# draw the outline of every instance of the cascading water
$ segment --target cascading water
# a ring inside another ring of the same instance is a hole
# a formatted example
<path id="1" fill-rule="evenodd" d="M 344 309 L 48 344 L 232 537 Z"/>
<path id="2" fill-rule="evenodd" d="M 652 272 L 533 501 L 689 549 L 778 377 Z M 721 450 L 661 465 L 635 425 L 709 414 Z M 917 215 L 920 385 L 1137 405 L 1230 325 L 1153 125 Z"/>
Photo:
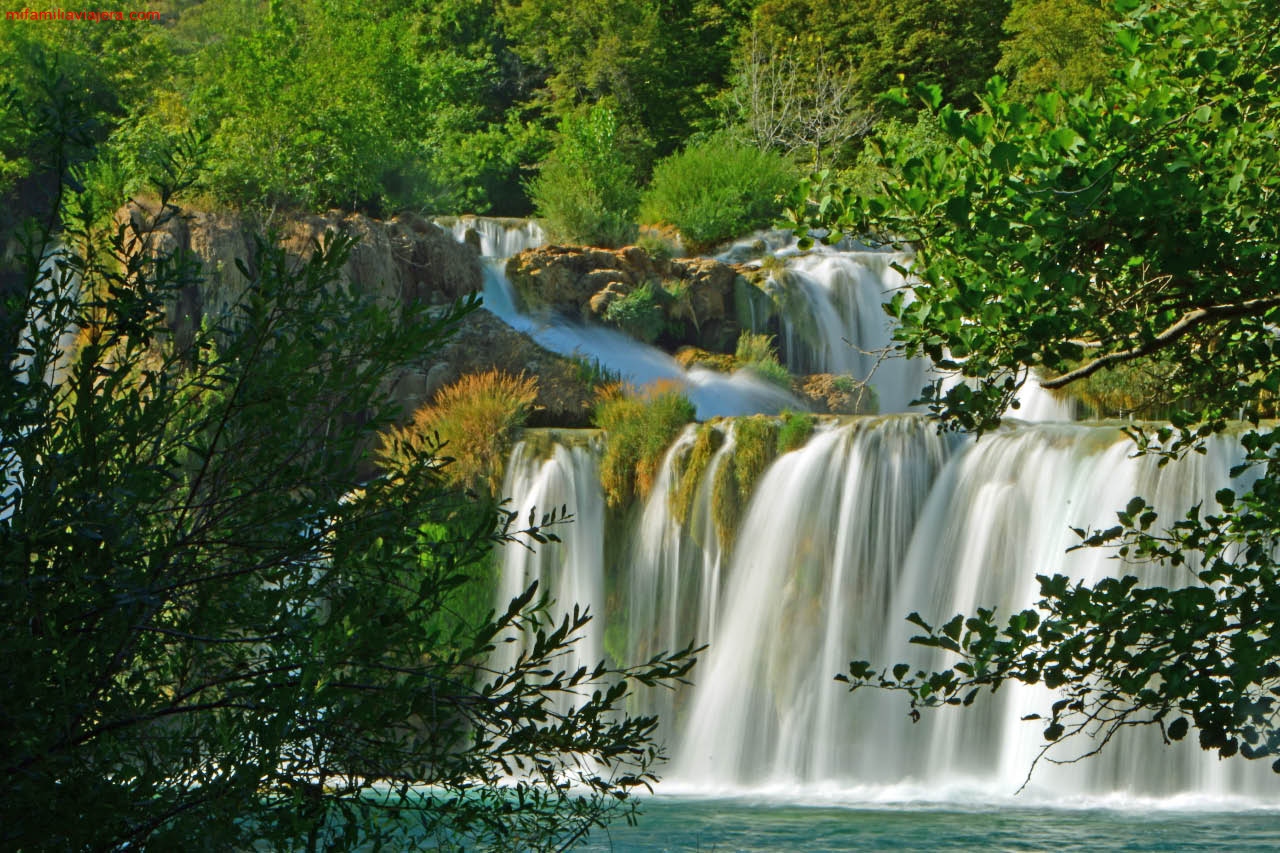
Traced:
<path id="1" fill-rule="evenodd" d="M 556 442 L 545 457 L 526 441 L 515 446 L 504 477 L 504 494 L 519 496 L 519 505 L 513 507 L 520 522 L 532 513 L 547 513 L 565 506 L 574 517 L 572 522 L 552 530 L 562 541 L 559 547 L 530 548 L 513 545 L 505 550 L 497 600 L 503 607 L 537 580 L 543 593 L 548 591 L 563 605 L 554 612 L 571 612 L 574 606 L 589 609 L 598 618 L 604 610 L 604 500 L 596 461 L 597 452 L 591 440 L 571 446 Z M 575 643 L 562 663 L 565 670 L 571 673 L 581 667 L 593 668 L 603 657 L 603 634 L 593 629 Z M 519 651 L 507 644 L 498 654 L 498 663 L 510 666 Z"/>
<path id="2" fill-rule="evenodd" d="M 501 226 L 502 220 L 460 219 L 451 226 L 455 237 L 462 240 L 469 229 L 481 234 L 482 253 L 486 262 L 483 298 L 485 307 L 512 328 L 527 334 L 544 347 L 556 353 L 592 360 L 637 386 L 666 382 L 683 387 L 701 418 L 739 415 L 760 412 L 776 413 L 785 409 L 805 409 L 804 405 L 791 394 L 748 371 L 737 371 L 729 375 L 698 367 L 687 369 L 666 353 L 611 329 L 586 326 L 554 316 L 533 316 L 518 309 L 515 292 L 505 274 L 505 259 L 521 250 L 542 244 L 542 232 L 534 226 L 518 233 L 528 236 L 526 243 L 509 236 L 515 229 L 504 231 L 505 237 L 485 236 L 486 231 L 496 232 Z"/>
<path id="3" fill-rule="evenodd" d="M 927 363 L 921 359 L 883 358 L 892 345 L 892 325 L 881 307 L 896 291 L 907 288 L 907 282 L 894 266 L 906 262 L 906 257 L 897 253 L 824 250 L 790 259 L 782 272 L 770 278 L 769 285 L 780 308 L 781 346 L 788 369 L 797 374 L 824 373 L 845 374 L 870 383 L 876 390 L 882 412 L 903 412 L 918 394 L 927 377 Z"/>
<path id="4" fill-rule="evenodd" d="M 505 259 L 528 249 L 543 245 L 546 241 L 546 235 L 535 220 L 469 216 L 439 218 L 436 223 L 448 229 L 459 242 L 467 242 L 469 233 L 474 233 L 482 258 Z"/>
<path id="5" fill-rule="evenodd" d="M 1006 797 L 1021 785 L 1042 743 L 1038 727 L 1020 718 L 1047 705 L 1045 690 L 1009 686 L 964 712 L 933 712 L 913 726 L 899 697 L 848 693 L 832 679 L 854 658 L 890 663 L 920 654 L 904 616 L 914 609 L 932 622 L 983 606 L 1010 613 L 1036 600 L 1035 575 L 1059 573 L 1090 582 L 1118 570 L 1139 574 L 1145 583 L 1177 583 L 1167 570 L 1121 565 L 1097 550 L 1066 551 L 1075 541 L 1071 527 L 1107 527 L 1132 495 L 1148 497 L 1170 521 L 1226 484 L 1240 449 L 1229 439 L 1214 440 L 1209 453 L 1165 468 L 1130 456 L 1132 446 L 1114 425 L 1014 426 L 976 442 L 942 436 L 922 417 L 905 415 L 825 423 L 805 446 L 773 461 L 726 534 L 722 475 L 743 451 L 732 420 L 690 428 L 669 448 L 651 495 L 640 505 L 606 516 L 596 460 L 606 436 L 537 451 L 522 443 L 512 457 L 504 492 L 541 511 L 566 503 L 576 518 L 562 545 L 507 550 L 500 599 L 503 603 L 537 578 L 561 603 L 589 606 L 597 617 L 565 668 L 592 664 L 603 655 L 624 666 L 691 643 L 709 643 L 691 688 L 640 692 L 635 710 L 660 714 L 672 752 L 666 789 L 709 791 L 774 790 L 808 797 L 838 789 L 859 800 Z M 776 239 L 765 248 L 784 261 L 768 287 L 789 368 L 870 378 L 883 411 L 904 411 L 931 375 L 925 362 L 879 358 L 893 335 L 881 303 L 908 284 L 897 268 L 906 256 L 841 248 L 799 254 Z M 777 411 L 796 401 L 755 377 L 684 369 L 668 355 L 610 330 L 519 311 L 498 254 L 521 244 L 473 226 L 490 261 L 484 296 L 489 310 L 554 351 L 587 356 L 641 385 L 662 378 L 684 384 L 701 417 Z M 1098 757 L 1075 765 L 1040 768 L 1027 791 L 1063 796 L 1262 795 L 1270 784 L 1267 772 L 1246 762 L 1219 762 L 1186 743 L 1171 750 L 1146 730 L 1124 733 Z M 1025 422 L 1071 420 L 1070 406 L 1030 383 L 1015 415 Z M 708 428 L 719 436 L 693 475 L 690 460 Z M 768 328 L 766 310 L 751 318 L 756 329 Z M 944 661 L 925 657 L 912 663 L 938 667 Z"/>
<path id="6" fill-rule="evenodd" d="M 1225 485 L 1241 451 L 1230 438 L 1214 440 L 1207 453 L 1161 469 L 1152 459 L 1131 459 L 1132 445 L 1115 426 L 1051 425 L 1012 428 L 974 442 L 941 435 L 922 417 L 906 415 L 827 424 L 803 447 L 778 458 L 758 482 L 729 551 L 715 529 L 717 469 L 739 453 L 732 422 L 710 426 L 725 434 L 697 484 L 687 482 L 693 427 L 672 445 L 650 496 L 606 529 L 598 485 L 581 485 L 596 476 L 586 447 L 560 448 L 536 470 L 572 470 L 574 485 L 552 493 L 516 471 L 534 469 L 529 453 L 517 449 L 507 487 L 542 508 L 568 501 L 580 528 L 558 556 L 537 556 L 567 568 L 537 570 L 562 602 L 581 596 L 598 614 L 589 646 L 636 662 L 663 648 L 709 642 L 689 688 L 640 694 L 641 710 L 662 715 L 672 755 L 664 791 L 768 791 L 801 798 L 844 796 L 857 800 L 996 800 L 1010 796 L 1022 783 L 1041 743 L 1040 725 L 1020 721 L 1025 714 L 1045 711 L 1047 691 L 1010 686 L 962 711 L 933 711 L 913 726 L 902 697 L 848 692 L 832 678 L 857 657 L 887 664 L 922 654 L 907 642 L 915 630 L 903 617 L 915 609 L 933 623 L 984 605 L 1008 614 L 1036 600 L 1035 574 L 1057 573 L 1088 581 L 1119 572 L 1138 574 L 1145 583 L 1175 584 L 1182 577 L 1173 570 L 1120 564 L 1099 550 L 1066 551 L 1076 540 L 1069 528 L 1109 526 L 1132 495 L 1147 496 L 1169 522 Z M 1186 743 L 1169 749 L 1156 731 L 1123 732 L 1100 755 L 1072 766 L 1040 766 L 1022 802 L 1152 796 L 1263 797 L 1272 787 L 1268 768 L 1241 761 L 1222 762 Z M 509 551 L 505 573 L 524 582 L 532 577 L 529 555 Z M 580 571 L 599 571 L 594 583 L 580 578 Z M 608 565 L 607 583 L 604 553 L 621 555 Z M 690 505 L 677 510 L 680 489 Z M 913 663 L 942 664 L 925 656 Z"/>
<path id="7" fill-rule="evenodd" d="M 770 312 L 758 312 L 750 299 L 742 308 L 754 330 L 764 330 L 772 311 L 777 311 L 783 356 L 789 370 L 796 374 L 825 373 L 848 375 L 873 387 L 881 413 L 905 412 L 931 376 L 926 359 L 886 358 L 892 342 L 892 326 L 881 306 L 897 291 L 909 286 L 896 267 L 907 262 L 907 255 L 845 247 L 819 247 L 803 255 L 796 252 L 793 239 L 781 232 L 771 232 L 732 247 L 721 257 L 732 261 L 762 251 L 786 265 L 768 280 Z M 700 367 L 686 368 L 665 352 L 610 329 L 573 322 L 557 316 L 533 316 L 522 311 L 505 271 L 505 260 L 519 252 L 542 245 L 546 237 L 534 221 L 462 217 L 439 220 L 459 241 L 476 240 L 485 261 L 484 304 L 497 317 L 553 352 L 592 360 L 639 387 L 662 381 L 683 387 L 701 419 L 805 409 L 801 400 L 748 370 L 728 375 Z M 1031 422 L 1073 419 L 1071 409 L 1031 383 L 1023 392 L 1018 417 Z"/>

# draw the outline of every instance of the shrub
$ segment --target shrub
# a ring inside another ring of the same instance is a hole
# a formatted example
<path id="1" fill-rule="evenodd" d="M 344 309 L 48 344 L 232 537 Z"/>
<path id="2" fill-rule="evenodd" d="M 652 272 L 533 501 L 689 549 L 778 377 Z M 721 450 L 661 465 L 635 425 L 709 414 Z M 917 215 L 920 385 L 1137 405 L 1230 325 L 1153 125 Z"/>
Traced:
<path id="1" fill-rule="evenodd" d="M 495 370 L 467 376 L 437 391 L 433 402 L 418 409 L 410 423 L 389 433 L 384 439 L 380 453 L 381 461 L 397 470 L 438 440 L 444 457 L 454 460 L 444 471 L 457 484 L 496 496 L 501 488 L 505 463 L 512 447 L 514 434 L 525 422 L 537 395 L 537 380 L 523 375 L 515 376 Z"/>
<path id="2" fill-rule="evenodd" d="M 606 450 L 601 462 L 601 479 L 609 507 L 617 509 L 627 506 L 634 496 L 645 498 L 651 489 L 664 454 L 683 426 L 695 419 L 695 407 L 680 390 L 657 385 L 641 397 L 618 394 L 606 398 L 596 405 L 593 421 L 607 436 Z"/>
<path id="3" fill-rule="evenodd" d="M 659 162 L 640 206 L 641 221 L 646 224 L 669 223 L 679 231 L 686 247 L 693 251 L 702 251 L 714 245 L 772 224 L 781 209 L 781 196 L 793 187 L 798 176 L 795 168 L 784 156 L 735 141 L 724 135 L 716 135 L 702 143 L 689 145 L 681 152 Z"/>
<path id="4" fill-rule="evenodd" d="M 664 304 L 671 298 L 665 291 L 647 281 L 640 287 L 609 304 L 604 313 L 604 320 L 630 335 L 647 343 L 653 343 L 662 333 L 666 327 Z"/>
<path id="5" fill-rule="evenodd" d="M 539 174 L 528 185 L 529 195 L 552 241 L 616 247 L 632 242 L 638 231 L 634 220 L 640 194 L 631 162 L 622 150 L 621 129 L 614 111 L 598 104 L 585 114 L 566 117 L 559 126 L 560 141 L 540 167 Z"/>
<path id="6" fill-rule="evenodd" d="M 738 339 L 735 355 L 740 367 L 747 369 L 785 389 L 791 388 L 791 378 L 789 372 L 780 362 L 774 349 L 774 335 L 743 332 Z"/>
<path id="7" fill-rule="evenodd" d="M 654 228 L 645 228 L 640 231 L 636 244 L 646 251 L 656 263 L 661 263 L 677 256 L 680 252 L 680 247 L 674 238 L 664 235 L 660 229 Z"/>

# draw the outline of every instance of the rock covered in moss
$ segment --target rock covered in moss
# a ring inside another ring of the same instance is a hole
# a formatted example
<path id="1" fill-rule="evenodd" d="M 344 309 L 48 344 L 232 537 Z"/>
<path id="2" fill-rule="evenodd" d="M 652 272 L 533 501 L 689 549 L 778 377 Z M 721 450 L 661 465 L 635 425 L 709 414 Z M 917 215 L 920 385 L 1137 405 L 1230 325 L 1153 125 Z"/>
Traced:
<path id="1" fill-rule="evenodd" d="M 508 260 L 506 271 L 523 305 L 530 310 L 550 310 L 583 321 L 605 323 L 610 308 L 646 285 L 660 288 L 664 296 L 659 302 L 665 331 L 659 342 L 673 349 L 687 343 L 718 352 L 731 350 L 740 329 L 734 297 L 753 270 L 707 258 L 672 258 L 654 254 L 637 245 L 615 250 L 553 245 L 525 251 Z"/>
<path id="2" fill-rule="evenodd" d="M 874 387 L 845 375 L 823 374 L 814 374 L 796 378 L 793 382 L 793 391 L 810 405 L 813 412 L 828 414 L 875 414 L 879 412 L 878 400 Z"/>

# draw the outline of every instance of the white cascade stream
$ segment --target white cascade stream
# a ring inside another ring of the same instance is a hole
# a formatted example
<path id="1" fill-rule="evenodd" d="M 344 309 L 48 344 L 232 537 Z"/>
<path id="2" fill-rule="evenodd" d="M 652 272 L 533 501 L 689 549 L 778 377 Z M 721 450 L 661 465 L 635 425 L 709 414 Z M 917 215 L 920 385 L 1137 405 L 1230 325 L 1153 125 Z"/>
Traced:
<path id="1" fill-rule="evenodd" d="M 502 609 L 537 580 L 542 592 L 551 591 L 562 606 L 555 613 L 570 613 L 575 605 L 595 615 L 594 629 L 599 627 L 604 609 L 604 497 L 600 486 L 597 462 L 598 450 L 590 441 L 569 446 L 556 442 L 547 458 L 541 458 L 523 441 L 513 450 L 504 484 L 504 494 L 517 495 L 520 503 L 512 505 L 518 523 L 523 523 L 533 511 L 537 516 L 565 507 L 574 517 L 571 523 L 559 525 L 551 531 L 562 539 L 561 544 L 530 548 L 513 544 L 506 548 L 496 601 Z M 561 663 L 565 671 L 572 673 L 580 667 L 593 668 L 603 657 L 603 634 L 593 629 L 577 640 Z M 496 653 L 496 663 L 510 667 L 520 651 L 511 644 L 504 644 Z"/>
<path id="2" fill-rule="evenodd" d="M 1131 458 L 1132 445 L 1114 425 L 1016 426 L 975 442 L 940 435 L 926 419 L 908 415 L 833 422 L 819 429 L 804 447 L 776 459 L 760 480 L 740 521 L 731 555 L 722 550 L 711 527 L 714 467 L 735 452 L 731 422 L 718 426 L 728 434 L 702 479 L 686 524 L 672 514 L 670 496 L 679 478 L 678 461 L 694 440 L 692 427 L 672 446 L 650 498 L 609 525 L 602 507 L 595 456 L 601 444 L 554 445 L 545 460 L 522 443 L 510 462 L 506 492 L 543 509 L 566 502 L 577 517 L 562 546 L 507 550 L 502 600 L 537 575 L 561 601 L 589 604 L 597 616 L 573 666 L 603 652 L 635 662 L 660 649 L 709 642 L 688 689 L 640 693 L 637 710 L 661 714 L 671 757 L 662 790 L 707 793 L 757 792 L 803 800 L 1006 802 L 1023 782 L 1041 742 L 1042 723 L 1021 722 L 1022 715 L 1047 710 L 1046 690 L 1009 686 L 966 709 L 927 711 L 918 725 L 910 723 L 904 698 L 865 691 L 852 695 L 832 679 L 853 659 L 931 664 L 908 640 L 917 630 L 903 618 L 914 609 L 934 624 L 982 605 L 1006 614 L 1033 604 L 1038 590 L 1034 575 L 1059 573 L 1088 581 L 1122 571 L 1166 586 L 1180 581 L 1174 570 L 1120 564 L 1100 550 L 1066 551 L 1076 540 L 1069 528 L 1109 526 L 1132 495 L 1146 495 L 1170 522 L 1226 484 L 1240 448 L 1228 437 L 1212 441 L 1208 453 L 1160 469 L 1153 460 Z M 1098 756 L 1070 766 L 1041 765 L 1017 803 L 1268 802 L 1275 785 L 1266 762 L 1220 761 L 1189 743 L 1166 748 L 1155 730 L 1124 731 Z"/>

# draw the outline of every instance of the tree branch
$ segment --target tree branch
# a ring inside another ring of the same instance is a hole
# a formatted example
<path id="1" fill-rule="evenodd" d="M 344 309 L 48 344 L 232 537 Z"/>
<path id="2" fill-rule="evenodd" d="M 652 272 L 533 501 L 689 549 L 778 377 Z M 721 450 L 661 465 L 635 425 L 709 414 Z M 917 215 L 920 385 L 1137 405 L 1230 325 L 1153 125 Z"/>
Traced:
<path id="1" fill-rule="evenodd" d="M 1261 311 L 1280 306 L 1280 296 L 1270 296 L 1240 302 L 1217 305 L 1188 311 L 1174 323 L 1150 340 L 1138 346 L 1101 356 L 1079 367 L 1053 378 L 1040 383 L 1043 388 L 1051 390 L 1062 388 L 1074 381 L 1085 378 L 1105 367 L 1151 354 L 1168 346 L 1199 325 L 1236 317 L 1249 316 Z"/>

